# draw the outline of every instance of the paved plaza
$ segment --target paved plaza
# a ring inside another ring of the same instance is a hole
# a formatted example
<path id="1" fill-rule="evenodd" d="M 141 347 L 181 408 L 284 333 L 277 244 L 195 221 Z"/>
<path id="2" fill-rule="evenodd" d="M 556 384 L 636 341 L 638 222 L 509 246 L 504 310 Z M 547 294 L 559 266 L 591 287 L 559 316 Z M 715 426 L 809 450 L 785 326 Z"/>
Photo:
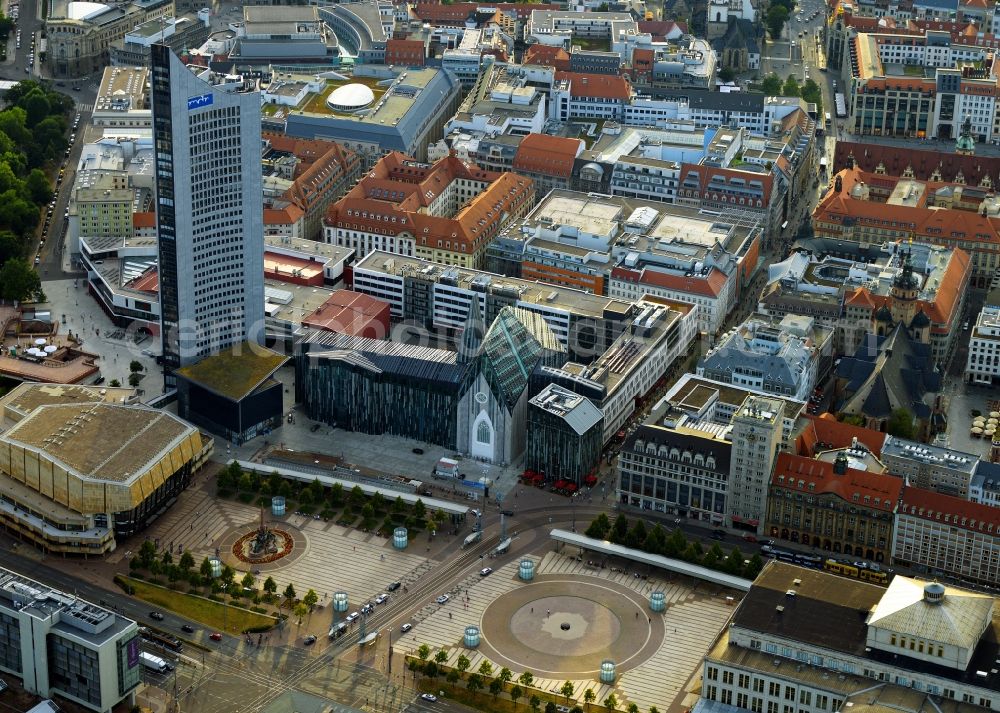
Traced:
<path id="1" fill-rule="evenodd" d="M 448 652 L 448 665 L 454 666 L 460 654 L 472 659 L 471 671 L 488 659 L 496 669 L 506 665 L 517 676 L 527 669 L 535 675 L 535 687 L 556 693 L 567 679 L 575 684 L 574 698 L 582 704 L 584 691 L 590 687 L 602 702 L 610 693 L 645 710 L 654 705 L 664 712 L 679 704 L 693 675 L 699 670 L 703 656 L 733 611 L 725 592 L 709 586 L 657 579 L 636 579 L 633 574 L 593 568 L 573 557 L 550 552 L 536 562 L 536 580 L 528 584 L 517 579 L 518 563 L 507 564 L 485 579 L 473 573 L 457 586 L 457 597 L 444 605 L 430 604 L 413 620 L 420 623 L 396 643 L 397 650 L 413 654 L 422 644 Z M 598 683 L 597 672 L 602 659 L 615 659 L 618 677 L 613 686 Z M 462 642 L 466 625 L 479 626 L 483 641 L 477 649 L 466 649 Z M 659 615 L 648 610 L 648 594 L 658 590 L 666 593 L 666 611 Z"/>
<path id="2" fill-rule="evenodd" d="M 269 564 L 250 567 L 237 561 L 229 552 L 238 535 L 253 531 L 259 524 L 259 510 L 252 506 L 212 497 L 213 486 L 210 481 L 201 488 L 191 487 L 187 496 L 172 507 L 153 527 L 161 548 L 190 551 L 197 562 L 219 550 L 220 556 L 238 571 L 237 580 L 249 570 L 260 569 L 262 577 L 273 576 L 281 591 L 291 582 L 301 597 L 310 587 L 319 594 L 321 604 L 328 603 L 335 591 L 347 591 L 352 611 L 383 589 L 392 581 L 411 579 L 430 569 L 431 563 L 421 552 L 420 543 L 412 543 L 406 552 L 394 549 L 389 539 L 302 515 L 292 514 L 273 522 L 294 535 L 296 550 L 286 558 Z M 128 555 L 122 547 L 107 558 L 111 563 L 119 563 Z"/>

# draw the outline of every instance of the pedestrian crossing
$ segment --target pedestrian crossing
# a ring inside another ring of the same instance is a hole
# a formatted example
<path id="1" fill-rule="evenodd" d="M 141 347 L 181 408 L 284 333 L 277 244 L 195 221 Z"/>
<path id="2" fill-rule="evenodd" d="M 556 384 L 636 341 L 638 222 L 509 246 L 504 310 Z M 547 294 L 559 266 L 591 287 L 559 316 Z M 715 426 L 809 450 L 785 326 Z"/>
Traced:
<path id="1" fill-rule="evenodd" d="M 78 102 L 76 105 L 76 111 L 81 113 L 88 112 L 92 112 L 94 107 L 93 103 L 88 103 Z"/>

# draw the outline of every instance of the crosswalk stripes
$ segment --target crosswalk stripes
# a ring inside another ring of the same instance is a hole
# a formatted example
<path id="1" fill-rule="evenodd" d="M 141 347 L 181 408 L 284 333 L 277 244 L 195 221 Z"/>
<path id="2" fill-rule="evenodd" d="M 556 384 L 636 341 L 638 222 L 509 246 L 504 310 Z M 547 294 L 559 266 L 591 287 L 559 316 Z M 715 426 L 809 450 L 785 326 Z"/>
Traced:
<path id="1" fill-rule="evenodd" d="M 93 103 L 76 103 L 76 110 L 79 112 L 91 112 L 93 109 Z"/>

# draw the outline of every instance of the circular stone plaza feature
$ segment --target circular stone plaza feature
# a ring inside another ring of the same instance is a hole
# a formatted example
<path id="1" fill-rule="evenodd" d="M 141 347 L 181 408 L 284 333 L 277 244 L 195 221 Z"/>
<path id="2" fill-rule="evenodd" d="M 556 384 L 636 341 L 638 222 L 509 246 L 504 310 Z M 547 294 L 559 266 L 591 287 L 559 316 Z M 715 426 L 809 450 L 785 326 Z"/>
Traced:
<path id="1" fill-rule="evenodd" d="M 373 103 L 375 98 L 372 89 L 363 84 L 353 83 L 338 87 L 327 96 L 326 103 L 329 108 L 336 111 L 353 111 L 367 107 Z"/>
<path id="2" fill-rule="evenodd" d="M 483 613 L 481 623 L 483 640 L 479 648 L 494 664 L 559 678 L 596 676 L 603 660 L 614 659 L 624 671 L 639 665 L 658 649 L 663 640 L 664 630 L 662 617 L 649 618 L 644 600 L 639 593 L 606 581 L 589 578 L 566 579 L 555 576 L 521 586 L 495 600 Z"/>

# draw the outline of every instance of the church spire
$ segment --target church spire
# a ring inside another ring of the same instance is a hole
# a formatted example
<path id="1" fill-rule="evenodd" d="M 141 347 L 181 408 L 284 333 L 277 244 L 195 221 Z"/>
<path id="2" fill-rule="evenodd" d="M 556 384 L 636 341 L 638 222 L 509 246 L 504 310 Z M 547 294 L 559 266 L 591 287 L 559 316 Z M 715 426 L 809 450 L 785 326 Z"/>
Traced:
<path id="1" fill-rule="evenodd" d="M 479 306 L 478 296 L 474 295 L 470 301 L 470 308 L 464 326 L 458 351 L 458 362 L 464 364 L 473 360 L 478 355 L 486 330 L 484 321 Z"/>

